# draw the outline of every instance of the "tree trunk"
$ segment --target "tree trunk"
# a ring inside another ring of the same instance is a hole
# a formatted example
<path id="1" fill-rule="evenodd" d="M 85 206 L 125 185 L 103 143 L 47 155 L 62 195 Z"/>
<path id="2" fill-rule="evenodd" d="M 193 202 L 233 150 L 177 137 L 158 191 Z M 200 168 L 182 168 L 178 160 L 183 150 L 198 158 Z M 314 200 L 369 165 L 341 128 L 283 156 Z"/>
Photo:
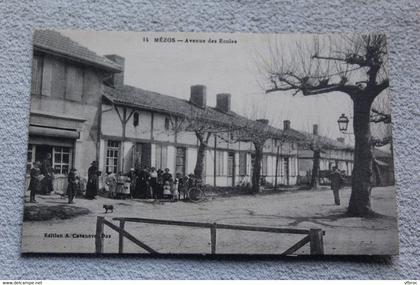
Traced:
<path id="1" fill-rule="evenodd" d="M 373 213 L 370 202 L 370 189 L 372 170 L 372 152 L 371 143 L 370 120 L 370 111 L 373 99 L 368 96 L 362 96 L 367 94 L 362 94 L 359 96 L 355 96 L 353 99 L 354 107 L 353 124 L 355 139 L 354 166 L 352 176 L 352 188 L 350 200 L 348 208 L 348 214 L 355 216 L 367 216 Z"/>
<path id="2" fill-rule="evenodd" d="M 320 181 L 320 150 L 318 149 L 314 150 L 313 151 L 313 162 L 312 175 L 311 180 L 310 187 L 312 190 L 316 190 L 319 189 Z"/>
<path id="3" fill-rule="evenodd" d="M 194 176 L 197 178 L 202 179 L 204 167 L 204 163 L 205 153 L 207 147 L 205 143 L 200 142 L 197 153 L 197 157 L 196 164 L 194 170 Z"/>
<path id="4" fill-rule="evenodd" d="M 258 143 L 254 143 L 255 149 L 255 157 L 253 165 L 252 182 L 252 192 L 255 193 L 260 193 L 261 191 L 260 185 L 261 171 L 261 164 L 263 153 L 263 144 Z"/>

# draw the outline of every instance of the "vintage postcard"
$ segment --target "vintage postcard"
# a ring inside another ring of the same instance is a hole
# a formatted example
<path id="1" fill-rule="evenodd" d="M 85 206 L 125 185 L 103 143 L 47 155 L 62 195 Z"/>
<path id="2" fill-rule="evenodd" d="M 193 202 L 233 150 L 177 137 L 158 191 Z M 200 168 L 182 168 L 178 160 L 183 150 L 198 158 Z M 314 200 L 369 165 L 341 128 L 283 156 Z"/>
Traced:
<path id="1" fill-rule="evenodd" d="M 384 34 L 253 34 L 104 32 L 61 30 L 35 30 L 33 36 L 33 52 L 24 212 L 22 235 L 22 253 L 147 254 L 259 254 L 282 255 L 392 255 L 399 253 L 389 82 L 387 41 Z"/>

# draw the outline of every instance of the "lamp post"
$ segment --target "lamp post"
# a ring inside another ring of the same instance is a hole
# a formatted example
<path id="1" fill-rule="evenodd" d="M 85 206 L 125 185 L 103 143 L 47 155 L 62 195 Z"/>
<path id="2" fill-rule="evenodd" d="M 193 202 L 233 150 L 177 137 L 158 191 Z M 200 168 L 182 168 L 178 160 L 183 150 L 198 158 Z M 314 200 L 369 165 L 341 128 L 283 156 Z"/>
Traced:
<path id="1" fill-rule="evenodd" d="M 349 120 L 347 116 L 344 113 L 342 114 L 341 115 L 337 121 L 339 128 L 340 131 L 343 132 L 347 131 L 348 127 Z"/>
<path id="2" fill-rule="evenodd" d="M 352 134 L 354 133 L 347 132 L 349 121 L 349 119 L 343 112 L 337 121 L 340 132 L 344 134 Z"/>

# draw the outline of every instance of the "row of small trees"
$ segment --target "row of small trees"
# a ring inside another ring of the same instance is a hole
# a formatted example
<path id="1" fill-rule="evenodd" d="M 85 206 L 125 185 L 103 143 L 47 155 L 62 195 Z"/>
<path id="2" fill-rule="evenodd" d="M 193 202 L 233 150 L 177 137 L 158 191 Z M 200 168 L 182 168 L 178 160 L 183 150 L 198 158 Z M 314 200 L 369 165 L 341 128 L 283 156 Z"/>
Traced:
<path id="1" fill-rule="evenodd" d="M 198 141 L 197 157 L 194 172 L 195 177 L 202 179 L 204 168 L 205 154 L 209 146 L 211 136 L 233 143 L 241 141 L 251 142 L 255 150 L 255 154 L 252 166 L 252 193 L 260 193 L 261 165 L 263 154 L 263 149 L 267 140 L 271 138 L 280 138 L 284 139 L 279 130 L 274 129 L 265 122 L 250 120 L 235 114 L 231 121 L 225 122 L 209 119 L 208 110 L 199 108 L 192 105 L 189 113 L 181 115 L 177 114 L 170 117 L 171 129 L 175 132 L 187 131 L 194 133 Z"/>

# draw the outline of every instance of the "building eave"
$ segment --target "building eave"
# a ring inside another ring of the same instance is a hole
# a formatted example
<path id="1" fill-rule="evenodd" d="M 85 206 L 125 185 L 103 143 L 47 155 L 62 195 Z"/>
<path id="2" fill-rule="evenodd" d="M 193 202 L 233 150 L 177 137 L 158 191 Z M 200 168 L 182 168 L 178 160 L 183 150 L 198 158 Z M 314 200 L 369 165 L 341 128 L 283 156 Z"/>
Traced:
<path id="1" fill-rule="evenodd" d="M 67 54 L 63 52 L 58 51 L 54 49 L 49 48 L 49 47 L 37 44 L 34 44 L 34 51 L 36 51 L 49 54 L 55 56 L 68 60 L 79 63 L 85 65 L 91 66 L 106 71 L 114 73 L 117 73 L 122 72 L 122 68 L 113 67 L 109 65 L 101 64 L 100 63 L 88 60 L 78 57 Z"/>

